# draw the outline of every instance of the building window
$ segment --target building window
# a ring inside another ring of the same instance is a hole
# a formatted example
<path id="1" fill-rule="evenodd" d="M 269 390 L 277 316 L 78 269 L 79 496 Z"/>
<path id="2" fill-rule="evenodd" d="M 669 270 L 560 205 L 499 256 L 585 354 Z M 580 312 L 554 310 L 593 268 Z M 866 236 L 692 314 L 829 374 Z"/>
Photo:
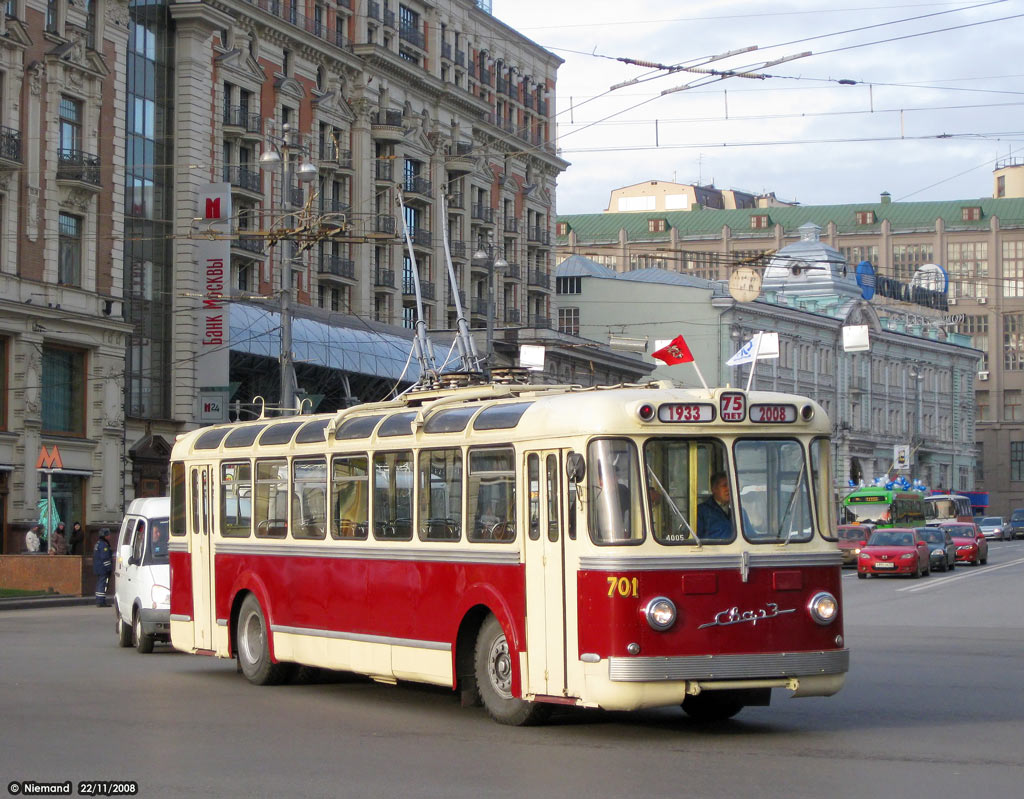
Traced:
<path id="1" fill-rule="evenodd" d="M 42 411 L 42 433 L 85 435 L 84 415 L 85 401 L 85 352 L 58 347 L 44 346 L 42 356 L 42 389 L 41 393 Z"/>
<path id="2" fill-rule="evenodd" d="M 877 245 L 871 245 L 867 246 L 857 246 L 839 247 L 840 252 L 842 253 L 847 263 L 854 266 L 866 260 L 872 264 L 878 264 L 878 249 Z"/>
<path id="3" fill-rule="evenodd" d="M 579 308 L 560 308 L 558 311 L 558 329 L 559 333 L 577 336 L 579 335 Z"/>
<path id="4" fill-rule="evenodd" d="M 648 231 L 654 233 L 665 232 L 667 228 L 667 223 L 665 219 L 648 219 Z"/>
<path id="5" fill-rule="evenodd" d="M 45 28 L 47 32 L 58 33 L 59 0 L 47 0 L 46 11 Z"/>
<path id="6" fill-rule="evenodd" d="M 1024 441 L 1010 441 L 1010 462 L 1011 472 L 1010 477 L 1011 481 L 1024 481 Z"/>
<path id="7" fill-rule="evenodd" d="M 893 277 L 897 280 L 909 283 L 915 271 L 922 265 L 933 262 L 933 248 L 931 244 L 895 244 L 892 249 Z"/>
<path id="8" fill-rule="evenodd" d="M 1018 371 L 1024 370 L 1024 313 L 1008 313 L 1003 316 L 1004 358 L 1004 366 L 1005 370 Z"/>
<path id="9" fill-rule="evenodd" d="M 996 183 L 996 197 L 999 198 L 1005 197 L 1006 190 L 1005 187 L 1005 176 L 1001 175 L 997 176 Z"/>
<path id="10" fill-rule="evenodd" d="M 556 277 L 556 294 L 565 295 L 573 295 L 581 293 L 581 277 L 576 276 L 570 277 Z"/>
<path id="11" fill-rule="evenodd" d="M 750 216 L 750 225 L 752 229 L 764 229 L 768 228 L 770 223 L 769 216 L 764 214 Z"/>
<path id="12" fill-rule="evenodd" d="M 979 369 L 988 370 L 989 320 L 987 315 L 981 315 L 969 315 L 964 317 L 964 321 L 957 327 L 957 332 L 967 335 L 971 337 L 971 346 L 984 352 Z"/>
<path id="13" fill-rule="evenodd" d="M 947 246 L 947 259 L 946 268 L 949 275 L 949 297 L 988 297 L 988 279 L 987 242 L 980 242 L 949 242 Z"/>
<path id="14" fill-rule="evenodd" d="M 60 212 L 59 220 L 58 283 L 64 285 L 81 286 L 82 235 L 82 222 L 81 218 Z"/>
<path id="15" fill-rule="evenodd" d="M 569 230 L 569 226 L 567 222 L 556 222 L 556 236 L 564 236 L 568 235 Z"/>
<path id="16" fill-rule="evenodd" d="M 869 225 L 874 224 L 876 220 L 874 211 L 868 210 L 870 211 L 860 211 L 856 212 L 856 225 Z"/>
<path id="17" fill-rule="evenodd" d="M 975 206 L 961 208 L 962 216 L 962 221 L 977 221 L 981 219 L 982 213 L 981 207 Z"/>
<path id="18" fill-rule="evenodd" d="M 1021 407 L 1022 393 L 1020 390 L 1015 390 L 1009 389 L 1004 392 L 1003 417 L 1003 421 L 1020 421 L 1024 420 Z"/>
<path id="19" fill-rule="evenodd" d="M 59 147 L 62 155 L 78 154 L 82 149 L 82 103 L 78 100 L 65 96 L 61 96 L 59 107 L 60 120 L 59 125 Z"/>
<path id="20" fill-rule="evenodd" d="M 7 380 L 9 357 L 9 338 L 0 338 L 0 430 L 8 430 L 7 417 L 7 389 L 8 385 Z"/>
<path id="21" fill-rule="evenodd" d="M 1004 241 L 1002 243 L 1002 270 L 1003 296 L 1008 297 L 1024 297 L 1024 240 L 1018 241 Z"/>

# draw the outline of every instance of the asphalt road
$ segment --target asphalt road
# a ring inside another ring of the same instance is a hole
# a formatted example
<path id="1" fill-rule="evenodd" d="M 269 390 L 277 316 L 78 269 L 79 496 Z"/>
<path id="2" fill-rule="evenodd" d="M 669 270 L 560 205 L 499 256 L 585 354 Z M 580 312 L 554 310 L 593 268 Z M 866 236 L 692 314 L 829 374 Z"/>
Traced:
<path id="1" fill-rule="evenodd" d="M 691 722 L 676 708 L 624 714 L 572 710 L 558 714 L 546 727 L 519 729 L 494 725 L 480 709 L 462 709 L 451 692 L 417 685 L 384 686 L 361 679 L 263 688 L 249 685 L 230 662 L 180 654 L 162 645 L 147 657 L 116 647 L 112 611 L 87 606 L 0 612 L 0 797 L 10 781 L 71 782 L 74 795 L 81 780 L 138 781 L 139 796 L 542 797 L 828 797 L 1014 797 L 1024 795 L 1024 542 L 993 542 L 989 565 L 915 580 L 889 578 L 860 581 L 848 570 L 843 581 L 847 638 L 853 654 L 847 687 L 836 697 L 792 700 L 777 691 L 770 708 L 747 708 L 734 721 L 708 727 Z"/>

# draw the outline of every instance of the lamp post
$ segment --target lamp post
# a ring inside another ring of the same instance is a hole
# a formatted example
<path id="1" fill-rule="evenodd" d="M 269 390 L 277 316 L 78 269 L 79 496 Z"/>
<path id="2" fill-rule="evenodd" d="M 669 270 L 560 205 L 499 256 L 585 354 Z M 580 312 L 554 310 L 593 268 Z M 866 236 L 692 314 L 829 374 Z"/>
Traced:
<path id="1" fill-rule="evenodd" d="M 491 376 L 493 357 L 493 344 L 495 308 L 494 285 L 495 271 L 503 272 L 509 264 L 497 250 L 496 245 L 489 241 L 481 242 L 473 257 L 474 261 L 486 263 L 488 274 L 488 295 L 486 339 L 484 362 L 484 368 L 487 379 Z"/>
<path id="2" fill-rule="evenodd" d="M 915 428 L 912 446 L 912 453 L 916 452 L 923 444 L 922 431 L 922 412 L 923 408 L 922 397 L 922 383 L 924 376 L 922 369 L 915 365 L 911 365 L 908 373 L 910 377 L 914 382 L 915 392 Z"/>
<path id="3" fill-rule="evenodd" d="M 292 143 L 290 124 L 285 123 L 280 136 L 267 131 L 265 148 L 259 159 L 260 167 L 269 168 L 278 167 L 280 171 L 281 197 L 281 210 L 292 204 L 288 195 L 291 188 L 291 182 L 288 174 L 291 169 L 291 154 L 296 151 L 302 157 L 295 171 L 298 181 L 303 184 L 311 183 L 317 178 L 318 168 L 306 157 L 306 148 Z M 286 276 L 283 257 L 279 260 L 280 286 L 281 345 L 279 358 L 280 370 L 280 401 L 282 409 L 294 408 L 297 385 L 292 354 L 290 296 L 290 275 Z M 271 226 L 272 240 L 290 239 L 297 228 L 294 222 L 288 220 L 295 214 L 282 212 L 281 216 L 273 218 Z"/>

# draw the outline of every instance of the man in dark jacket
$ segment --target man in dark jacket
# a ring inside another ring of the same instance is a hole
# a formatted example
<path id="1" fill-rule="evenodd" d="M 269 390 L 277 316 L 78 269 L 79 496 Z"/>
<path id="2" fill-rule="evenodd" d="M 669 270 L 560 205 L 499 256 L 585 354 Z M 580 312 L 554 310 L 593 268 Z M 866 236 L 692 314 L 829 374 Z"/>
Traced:
<path id="1" fill-rule="evenodd" d="M 106 607 L 107 582 L 113 566 L 112 551 L 108 538 L 110 532 L 109 528 L 102 528 L 99 533 L 99 537 L 93 550 L 93 567 L 96 580 L 95 598 L 97 607 Z"/>

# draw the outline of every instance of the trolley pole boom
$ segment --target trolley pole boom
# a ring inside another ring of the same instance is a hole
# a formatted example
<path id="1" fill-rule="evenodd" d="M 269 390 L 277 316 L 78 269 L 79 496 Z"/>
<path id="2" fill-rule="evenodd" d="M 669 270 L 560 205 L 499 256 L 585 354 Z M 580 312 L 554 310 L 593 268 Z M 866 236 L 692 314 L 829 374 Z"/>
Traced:
<path id="1" fill-rule="evenodd" d="M 474 340 L 469 331 L 468 323 L 465 317 L 458 284 L 451 256 L 447 223 L 443 227 L 443 244 L 449 281 L 456 310 L 457 328 L 457 343 L 465 372 L 481 371 L 480 361 Z M 441 199 L 443 212 L 442 218 L 448 220 L 447 196 L 442 193 Z"/>
<path id="2" fill-rule="evenodd" d="M 402 189 L 396 186 L 397 201 L 400 207 L 404 236 L 410 261 L 417 310 L 416 327 L 415 352 L 421 371 L 420 380 L 427 378 L 436 378 L 438 372 L 431 343 L 426 333 L 426 323 L 424 319 L 423 303 L 417 264 L 413 248 L 411 234 L 405 216 L 405 208 Z"/>

